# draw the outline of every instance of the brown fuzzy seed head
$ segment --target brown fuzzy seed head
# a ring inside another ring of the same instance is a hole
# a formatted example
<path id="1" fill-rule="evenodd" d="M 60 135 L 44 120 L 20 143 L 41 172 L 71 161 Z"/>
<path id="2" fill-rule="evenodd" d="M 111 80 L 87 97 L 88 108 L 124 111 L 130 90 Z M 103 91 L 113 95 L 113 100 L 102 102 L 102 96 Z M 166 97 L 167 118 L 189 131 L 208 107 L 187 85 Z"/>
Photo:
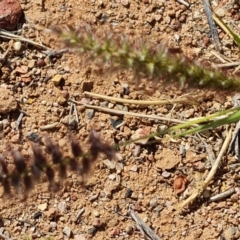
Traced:
<path id="1" fill-rule="evenodd" d="M 48 177 L 49 182 L 53 182 L 54 181 L 54 177 L 55 175 L 54 171 L 51 167 L 47 167 L 46 172 L 47 177 Z"/>
<path id="2" fill-rule="evenodd" d="M 11 152 L 13 157 L 16 168 L 16 169 L 20 174 L 24 173 L 25 170 L 26 172 L 26 164 L 23 157 L 20 153 L 20 152 L 16 150 L 12 150 Z"/>
<path id="3" fill-rule="evenodd" d="M 77 139 L 73 139 L 72 137 L 71 142 L 71 149 L 74 156 L 75 157 L 80 157 L 83 153 L 83 152 L 79 144 L 76 140 Z"/>
<path id="4" fill-rule="evenodd" d="M 46 165 L 46 159 L 43 155 L 41 151 L 36 145 L 32 145 L 32 148 L 34 156 L 34 162 L 36 167 L 41 171 L 43 170 L 43 169 Z"/>
<path id="5" fill-rule="evenodd" d="M 2 155 L 0 153 L 0 160 L 1 174 L 3 176 L 8 175 L 8 171 L 7 167 L 6 162 Z"/>

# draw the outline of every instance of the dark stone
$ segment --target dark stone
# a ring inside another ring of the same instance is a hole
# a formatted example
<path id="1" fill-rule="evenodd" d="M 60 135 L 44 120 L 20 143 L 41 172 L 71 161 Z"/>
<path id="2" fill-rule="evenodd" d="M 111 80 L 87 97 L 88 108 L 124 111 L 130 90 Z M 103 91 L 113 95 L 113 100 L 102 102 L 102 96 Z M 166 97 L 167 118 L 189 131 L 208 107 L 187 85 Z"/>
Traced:
<path id="1" fill-rule="evenodd" d="M 0 3 L 0 28 L 7 30 L 14 30 L 17 26 L 20 20 L 23 13 L 20 3 L 16 0 L 1 0 Z"/>

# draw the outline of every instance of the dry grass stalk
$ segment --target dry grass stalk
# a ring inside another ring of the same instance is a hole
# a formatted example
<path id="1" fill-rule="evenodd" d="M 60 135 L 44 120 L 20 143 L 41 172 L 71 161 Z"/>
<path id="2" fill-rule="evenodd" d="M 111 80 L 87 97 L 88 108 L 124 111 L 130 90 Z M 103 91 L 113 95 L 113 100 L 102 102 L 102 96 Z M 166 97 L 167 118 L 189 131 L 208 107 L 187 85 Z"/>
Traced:
<path id="1" fill-rule="evenodd" d="M 94 93 L 85 91 L 84 94 L 91 97 L 96 98 L 100 98 L 105 100 L 112 101 L 116 102 L 129 104 L 144 105 L 160 105 L 173 104 L 177 104 L 181 103 L 193 105 L 198 105 L 198 103 L 197 99 L 203 96 L 203 94 L 200 94 L 195 96 L 187 97 L 189 96 L 181 97 L 176 99 L 166 100 L 140 100 L 126 99 L 108 96 Z"/>

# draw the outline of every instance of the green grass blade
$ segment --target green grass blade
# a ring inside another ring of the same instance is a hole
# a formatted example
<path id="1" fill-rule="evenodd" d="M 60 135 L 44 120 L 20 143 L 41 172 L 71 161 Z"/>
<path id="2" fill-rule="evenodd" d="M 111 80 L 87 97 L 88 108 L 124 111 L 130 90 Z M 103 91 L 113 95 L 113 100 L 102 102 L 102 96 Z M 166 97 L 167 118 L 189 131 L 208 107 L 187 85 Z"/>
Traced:
<path id="1" fill-rule="evenodd" d="M 214 19 L 221 28 L 232 38 L 239 48 L 240 48 L 240 37 L 232 31 L 230 27 L 228 27 L 228 25 L 224 23 L 222 19 L 215 14 L 213 14 L 213 17 Z"/>

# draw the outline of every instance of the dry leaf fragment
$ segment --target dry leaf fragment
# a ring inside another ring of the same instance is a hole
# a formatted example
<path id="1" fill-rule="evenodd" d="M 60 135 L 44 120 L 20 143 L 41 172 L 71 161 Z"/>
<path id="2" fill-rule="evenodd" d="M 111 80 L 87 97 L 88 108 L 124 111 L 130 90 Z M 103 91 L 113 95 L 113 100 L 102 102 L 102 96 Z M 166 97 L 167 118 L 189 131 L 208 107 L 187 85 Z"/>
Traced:
<path id="1" fill-rule="evenodd" d="M 188 181 L 186 177 L 182 175 L 178 175 L 180 176 L 176 176 L 176 178 L 174 180 L 173 186 L 175 194 L 177 194 L 178 196 L 178 194 L 183 192 L 183 190 L 184 192 L 187 186 L 188 182 Z"/>
<path id="2" fill-rule="evenodd" d="M 136 141 L 134 142 L 136 143 L 144 145 L 148 142 L 149 139 L 150 129 L 149 127 L 143 127 L 145 128 L 140 128 L 136 130 L 136 131 L 132 136 L 131 138 Z"/>

